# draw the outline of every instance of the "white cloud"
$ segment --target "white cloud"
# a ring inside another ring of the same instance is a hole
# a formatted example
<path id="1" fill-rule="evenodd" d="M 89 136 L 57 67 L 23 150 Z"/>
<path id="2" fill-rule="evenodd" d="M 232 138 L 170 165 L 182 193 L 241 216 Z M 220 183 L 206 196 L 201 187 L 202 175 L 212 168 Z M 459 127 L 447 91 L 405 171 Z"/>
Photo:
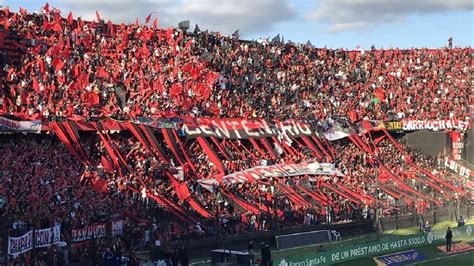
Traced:
<path id="1" fill-rule="evenodd" d="M 172 5 L 172 2 L 163 1 L 141 0 L 82 0 L 78 1 L 74 0 L 67 0 L 59 2 L 57 7 L 61 9 L 62 13 L 66 14 L 70 11 L 72 11 L 75 17 L 81 16 L 83 19 L 92 20 L 96 18 L 96 10 L 100 13 L 101 18 L 106 20 L 111 19 L 114 23 L 127 22 L 133 22 L 138 18 L 141 23 L 147 15 L 152 12 L 158 12 L 158 10 L 163 10 Z M 157 15 L 160 17 L 161 13 Z"/>
<path id="2" fill-rule="evenodd" d="M 196 22 L 202 30 L 207 29 L 213 31 L 219 31 L 229 35 L 238 28 L 241 34 L 261 34 L 270 30 L 278 23 L 292 18 L 296 16 L 296 11 L 294 7 L 285 0 L 180 0 L 174 1 L 162 0 L 80 0 L 82 1 L 73 0 L 61 1 L 59 7 L 63 13 L 72 10 L 75 16 L 81 16 L 86 19 L 95 19 L 95 10 L 98 10 L 102 18 L 106 19 L 112 19 L 113 22 L 134 22 L 137 17 L 141 23 L 147 15 L 152 12 L 156 12 L 153 17 L 158 17 L 160 27 L 176 26 L 179 21 L 186 20 L 191 20 L 192 31 Z"/>
<path id="3" fill-rule="evenodd" d="M 319 7 L 306 15 L 306 20 L 314 20 L 330 24 L 329 31 L 333 32 L 351 29 L 359 29 L 380 23 L 390 23 L 412 14 L 420 14 L 439 13 L 458 10 L 470 10 L 474 9 L 474 1 L 470 0 L 321 0 Z"/>
<path id="4" fill-rule="evenodd" d="M 264 33 L 272 29 L 275 24 L 292 18 L 296 15 L 295 9 L 285 0 L 229 0 L 225 1 L 205 0 L 185 0 L 181 5 L 174 9 L 172 15 L 175 17 L 183 16 L 183 18 L 188 18 L 199 24 L 201 28 L 208 28 L 212 30 L 220 31 L 228 34 L 232 33 L 235 29 L 240 29 L 241 33 L 247 34 Z"/>

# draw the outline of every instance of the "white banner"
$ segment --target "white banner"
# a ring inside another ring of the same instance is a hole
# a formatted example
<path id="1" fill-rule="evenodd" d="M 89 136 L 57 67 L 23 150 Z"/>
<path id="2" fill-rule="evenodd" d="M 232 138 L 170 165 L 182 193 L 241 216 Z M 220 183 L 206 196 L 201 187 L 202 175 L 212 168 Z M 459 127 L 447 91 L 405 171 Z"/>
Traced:
<path id="1" fill-rule="evenodd" d="M 11 255 L 16 256 L 20 254 L 24 253 L 32 249 L 33 249 L 33 231 L 30 231 L 25 234 L 19 237 L 9 237 L 8 242 L 8 254 Z"/>
<path id="2" fill-rule="evenodd" d="M 58 244 L 60 241 L 60 225 L 56 225 L 56 226 L 52 228 L 40 229 L 35 230 L 35 247 L 47 247 L 49 246 Z"/>
<path id="3" fill-rule="evenodd" d="M 260 166 L 237 172 L 224 176 L 221 181 L 223 183 L 242 183 L 261 179 L 265 178 L 276 177 L 301 176 L 304 175 L 343 176 L 341 172 L 335 168 L 333 164 L 328 163 L 306 162 L 305 163 L 295 164 L 280 164 L 269 166 Z M 212 189 L 212 185 L 217 184 L 217 180 L 213 179 L 202 179 L 197 181 L 207 189 Z"/>
<path id="4" fill-rule="evenodd" d="M 123 235 L 123 220 L 119 220 L 117 221 L 112 221 L 112 235 L 115 236 L 119 236 Z"/>
<path id="5" fill-rule="evenodd" d="M 0 117 L 0 133 L 13 132 L 21 132 L 36 133 L 40 133 L 41 131 L 41 127 L 42 125 L 41 120 L 29 121 L 18 121 L 12 120 L 2 117 Z"/>
<path id="6" fill-rule="evenodd" d="M 468 178 L 472 175 L 474 178 L 474 172 L 470 171 L 472 170 L 468 168 L 451 159 L 447 157 L 445 158 L 444 167 L 451 170 L 456 173 L 460 176 L 463 177 Z"/>
<path id="7" fill-rule="evenodd" d="M 53 244 L 58 244 L 61 240 L 61 226 L 59 225 L 55 225 L 53 228 Z"/>

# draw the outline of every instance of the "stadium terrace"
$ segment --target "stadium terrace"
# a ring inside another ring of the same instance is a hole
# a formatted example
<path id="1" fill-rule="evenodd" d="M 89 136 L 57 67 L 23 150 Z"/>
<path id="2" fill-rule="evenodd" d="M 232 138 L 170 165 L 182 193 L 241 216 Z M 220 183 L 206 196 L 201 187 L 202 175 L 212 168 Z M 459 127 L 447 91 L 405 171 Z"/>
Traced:
<path id="1" fill-rule="evenodd" d="M 194 239 L 213 239 L 293 228 L 303 229 L 319 225 L 354 224 L 373 220 L 375 215 L 386 217 L 424 213 L 456 204 L 467 204 L 472 195 L 471 180 L 444 166 L 459 153 L 455 148 L 437 156 L 430 156 L 403 141 L 403 136 L 413 131 L 429 130 L 443 133 L 455 143 L 462 142 L 470 127 L 472 96 L 472 48 L 355 50 L 316 48 L 308 44 L 245 41 L 208 31 L 187 32 L 176 28 L 160 28 L 151 13 L 143 23 L 116 24 L 97 15 L 94 21 L 86 21 L 71 12 L 66 16 L 47 4 L 38 12 L 30 13 L 22 8 L 17 12 L 4 8 L 0 13 L 1 88 L 0 99 L 0 216 L 8 227 L 8 244 L 5 251 L 7 261 L 29 264 L 33 261 L 48 263 L 56 253 L 57 265 L 96 259 L 101 263 L 110 258 L 155 249 L 171 252 L 173 245 Z M 183 247 L 180 258 L 188 258 Z"/>

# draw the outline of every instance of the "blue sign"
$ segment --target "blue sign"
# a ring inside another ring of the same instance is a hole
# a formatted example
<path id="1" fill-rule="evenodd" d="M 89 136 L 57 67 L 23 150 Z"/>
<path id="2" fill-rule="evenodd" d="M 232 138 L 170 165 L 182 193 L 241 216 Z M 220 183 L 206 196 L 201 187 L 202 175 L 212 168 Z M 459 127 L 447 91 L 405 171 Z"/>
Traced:
<path id="1" fill-rule="evenodd" d="M 392 254 L 381 256 L 374 258 L 374 259 L 378 265 L 395 266 L 399 266 L 421 261 L 425 260 L 426 258 L 422 253 L 418 251 L 413 249 L 414 250 L 410 250 Z"/>

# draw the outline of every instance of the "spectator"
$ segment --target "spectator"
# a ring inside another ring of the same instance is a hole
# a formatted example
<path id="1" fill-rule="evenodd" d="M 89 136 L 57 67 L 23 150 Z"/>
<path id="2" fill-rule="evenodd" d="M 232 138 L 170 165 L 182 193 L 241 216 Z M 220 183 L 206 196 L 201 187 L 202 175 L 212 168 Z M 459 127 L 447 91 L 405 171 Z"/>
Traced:
<path id="1" fill-rule="evenodd" d="M 465 221 L 463 217 L 464 216 L 460 216 L 458 222 L 458 227 L 464 226 L 465 225 Z"/>
<path id="2" fill-rule="evenodd" d="M 446 252 L 450 252 L 451 250 L 452 243 L 452 239 L 453 235 L 450 227 L 447 228 L 449 229 L 447 229 L 445 238 L 446 240 Z"/>

